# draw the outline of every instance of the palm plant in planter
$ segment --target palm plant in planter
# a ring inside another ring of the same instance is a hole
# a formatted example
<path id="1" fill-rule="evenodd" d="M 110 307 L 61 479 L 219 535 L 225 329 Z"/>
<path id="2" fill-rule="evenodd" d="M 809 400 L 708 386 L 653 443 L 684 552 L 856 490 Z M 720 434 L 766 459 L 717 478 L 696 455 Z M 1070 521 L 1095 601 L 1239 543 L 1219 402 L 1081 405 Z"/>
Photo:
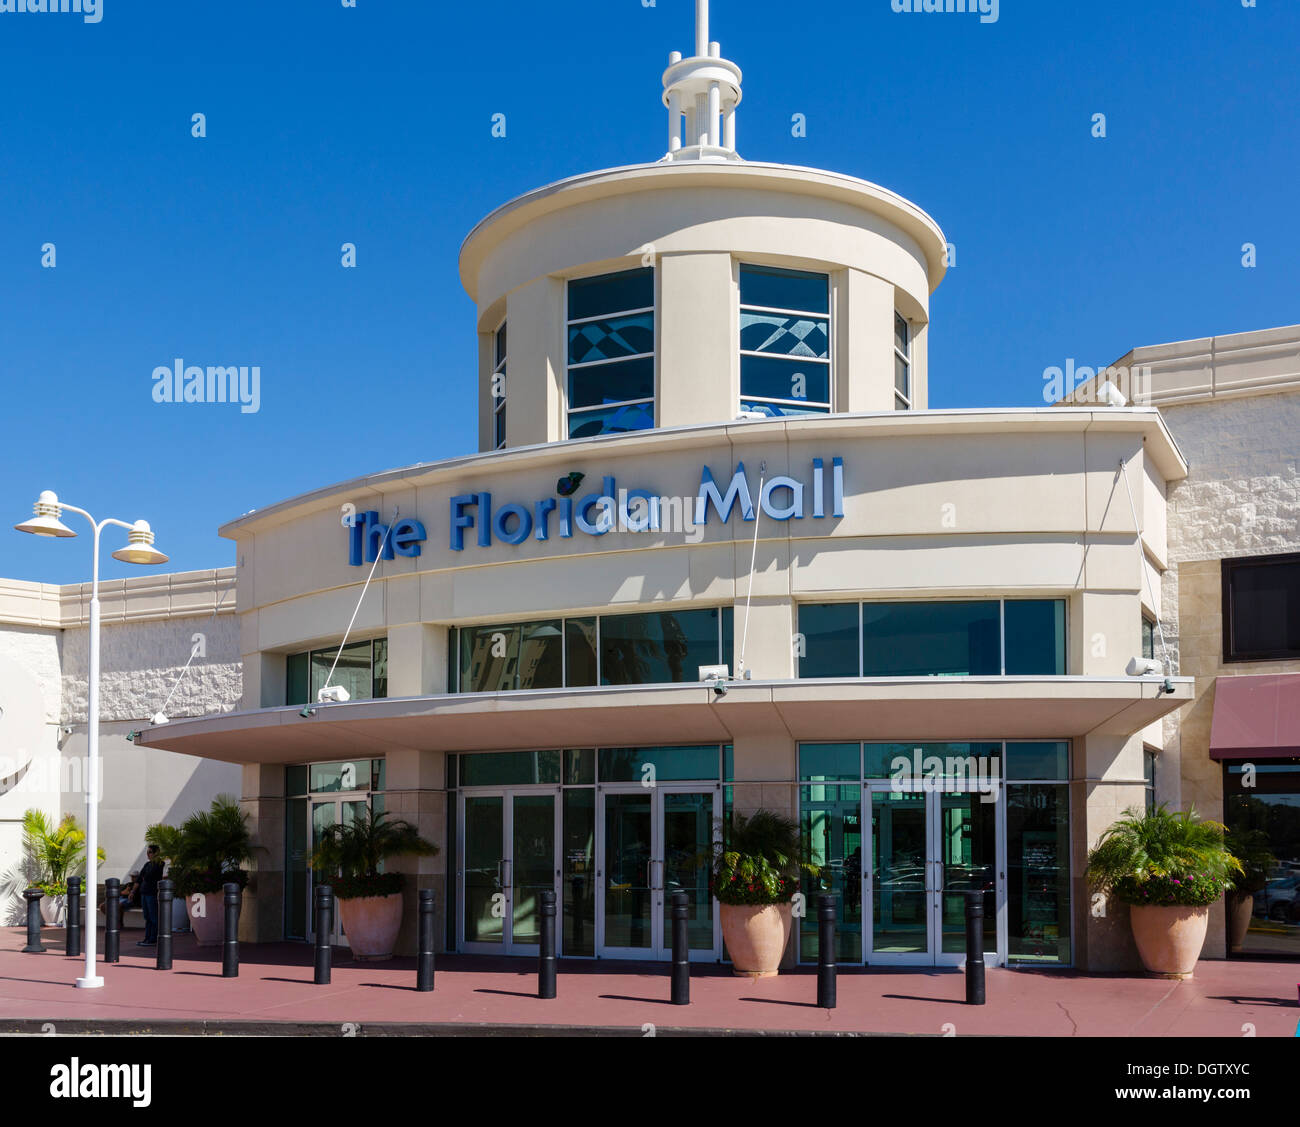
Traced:
<path id="1" fill-rule="evenodd" d="M 1269 837 L 1261 830 L 1238 830 L 1228 832 L 1225 838 L 1226 846 L 1242 865 L 1242 875 L 1234 881 L 1234 888 L 1228 898 L 1229 926 L 1229 945 L 1232 952 L 1241 952 L 1253 913 L 1255 895 L 1266 887 L 1269 873 L 1276 863 L 1276 856 L 1268 849 Z"/>
<path id="2" fill-rule="evenodd" d="M 404 856 L 435 856 L 440 848 L 420 837 L 415 826 L 403 820 L 390 820 L 391 816 L 368 807 L 350 822 L 333 824 L 323 832 L 309 864 L 320 880 L 330 882 L 338 901 L 340 920 L 354 957 L 373 960 L 391 959 L 401 923 L 403 875 L 379 871 L 384 861 Z"/>
<path id="3" fill-rule="evenodd" d="M 66 910 L 67 882 L 69 877 L 84 874 L 86 836 L 73 815 L 65 815 L 57 824 L 41 810 L 33 808 L 25 812 L 22 820 L 23 848 L 42 875 L 33 885 L 45 894 L 40 905 L 43 922 L 51 926 L 62 925 Z M 101 847 L 96 853 L 101 864 L 107 857 Z"/>
<path id="4" fill-rule="evenodd" d="M 1201 819 L 1194 810 L 1170 812 L 1162 803 L 1146 815 L 1131 809 L 1106 831 L 1088 855 L 1087 875 L 1095 888 L 1129 905 L 1133 935 L 1147 973 L 1168 978 L 1190 978 L 1203 946 L 1208 923 L 1208 906 L 1233 888 L 1233 876 L 1242 872 L 1241 864 L 1225 845 L 1223 824 Z"/>
<path id="5" fill-rule="evenodd" d="M 715 845 L 711 876 L 712 892 L 719 902 L 724 941 L 736 975 L 764 977 L 776 975 L 792 930 L 791 901 L 798 890 L 801 868 L 816 876 L 817 869 L 805 857 L 798 824 L 773 811 L 759 810 L 750 815 L 734 813 L 726 840 Z"/>
<path id="6" fill-rule="evenodd" d="M 247 814 L 240 809 L 233 795 L 223 794 L 215 797 L 208 811 L 198 811 L 188 817 L 179 828 L 162 825 L 150 826 L 146 832 L 146 841 L 159 846 L 161 853 L 171 861 L 170 875 L 175 884 L 175 893 L 185 899 L 196 942 L 202 946 L 222 943 L 223 933 L 222 895 L 224 883 L 237 883 L 242 890 L 248 886 L 248 874 L 241 866 L 254 858 L 254 850 Z"/>

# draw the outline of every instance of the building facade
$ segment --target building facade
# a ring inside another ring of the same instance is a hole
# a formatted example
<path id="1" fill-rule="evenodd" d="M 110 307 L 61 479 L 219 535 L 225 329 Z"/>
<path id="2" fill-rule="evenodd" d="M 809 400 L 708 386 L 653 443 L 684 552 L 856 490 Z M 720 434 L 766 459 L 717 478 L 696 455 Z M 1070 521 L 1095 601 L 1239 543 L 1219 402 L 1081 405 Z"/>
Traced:
<path id="1" fill-rule="evenodd" d="M 241 793 L 241 775 L 238 766 L 138 747 L 127 738 L 165 705 L 174 718 L 192 717 L 237 708 L 242 692 L 233 568 L 107 581 L 101 584 L 101 754 L 100 845 L 106 855 L 101 874 L 124 879 L 144 861 L 144 828 L 159 821 L 176 825 L 219 793 Z M 0 917 L 8 925 L 23 923 L 26 908 L 21 893 L 33 877 L 24 864 L 21 825 L 25 810 L 39 809 L 54 821 L 70 813 L 85 827 L 89 584 L 52 585 L 0 579 L 0 853 Z"/>
<path id="2" fill-rule="evenodd" d="M 658 960 L 667 957 L 666 905 L 673 890 L 689 893 L 693 958 L 725 959 L 706 860 L 730 813 L 769 809 L 799 820 L 821 872 L 806 890 L 837 893 L 841 962 L 933 966 L 961 959 L 965 891 L 984 891 L 990 962 L 1114 969 L 1137 965 L 1125 918 L 1092 911 L 1082 869 L 1088 848 L 1121 811 L 1145 802 L 1144 733 L 1194 697 L 1190 677 L 1125 673 L 1165 595 L 1158 577 L 1169 565 L 1168 492 L 1187 477 L 1187 462 L 1156 408 L 1076 405 L 1037 409 L 935 411 L 928 400 L 929 297 L 944 278 L 946 239 L 921 208 L 876 185 L 837 173 L 743 161 L 734 148 L 741 76 L 700 26 L 693 56 L 673 55 L 663 80 L 670 135 L 663 160 L 580 176 L 529 193 L 489 214 L 467 237 L 459 262 L 479 335 L 479 453 L 334 484 L 242 517 L 221 530 L 238 544 L 238 619 L 244 695 L 237 711 L 141 730 L 136 744 L 241 765 L 242 799 L 262 848 L 240 922 L 245 939 L 311 938 L 311 844 L 323 828 L 373 806 L 408 819 L 443 852 L 394 866 L 408 874 L 402 951 L 413 951 L 417 888 L 434 888 L 447 949 L 522 955 L 536 950 L 540 890 L 558 893 L 562 956 Z M 786 959 L 815 960 L 816 929 L 805 919 Z"/>

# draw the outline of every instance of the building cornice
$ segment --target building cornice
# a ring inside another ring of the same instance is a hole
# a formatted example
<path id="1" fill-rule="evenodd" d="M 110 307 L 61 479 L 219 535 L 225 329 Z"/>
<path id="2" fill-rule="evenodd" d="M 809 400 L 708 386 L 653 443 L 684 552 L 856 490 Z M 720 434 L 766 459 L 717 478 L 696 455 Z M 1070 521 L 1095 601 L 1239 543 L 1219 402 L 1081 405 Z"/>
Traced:
<path id="1" fill-rule="evenodd" d="M 101 622 L 108 625 L 206 615 L 235 613 L 235 567 L 164 574 L 152 574 L 100 581 Z M 0 578 L 0 624 L 53 629 L 77 628 L 89 624 L 90 582 L 59 585 Z"/>

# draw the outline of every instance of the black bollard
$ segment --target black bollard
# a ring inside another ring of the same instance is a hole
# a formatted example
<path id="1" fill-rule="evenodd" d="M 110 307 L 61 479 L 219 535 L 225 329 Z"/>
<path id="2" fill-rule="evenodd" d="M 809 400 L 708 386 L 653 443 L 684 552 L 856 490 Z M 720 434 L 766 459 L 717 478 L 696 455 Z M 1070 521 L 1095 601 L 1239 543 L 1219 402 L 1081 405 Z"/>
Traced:
<path id="1" fill-rule="evenodd" d="M 24 890 L 23 895 L 27 902 L 27 945 L 22 949 L 24 953 L 44 953 L 44 948 L 41 943 L 41 935 L 42 919 L 40 911 L 40 902 L 44 894 L 40 889 L 34 888 Z"/>
<path id="2" fill-rule="evenodd" d="M 985 978 L 985 965 L 983 956 L 984 891 L 969 891 L 965 893 L 966 899 L 966 1003 L 970 1005 L 986 1005 Z"/>
<path id="3" fill-rule="evenodd" d="M 120 933 L 121 919 L 120 880 L 116 878 L 108 878 L 105 882 L 105 912 L 106 918 L 104 944 L 104 963 L 116 963 L 120 961 Z"/>
<path id="4" fill-rule="evenodd" d="M 539 953 L 538 995 L 539 999 L 554 999 L 556 995 L 556 900 L 554 890 L 545 890 L 540 893 L 541 907 L 540 915 L 541 925 Z"/>
<path id="5" fill-rule="evenodd" d="M 240 886 L 236 883 L 231 882 L 223 884 L 224 900 L 224 934 L 222 972 L 222 977 L 229 978 L 239 977 L 238 926 L 240 907 Z"/>
<path id="6" fill-rule="evenodd" d="M 314 983 L 318 985 L 331 983 L 331 959 L 332 955 L 331 940 L 333 928 L 333 891 L 329 885 L 319 885 L 315 892 L 315 970 Z"/>
<path id="7" fill-rule="evenodd" d="M 174 896 L 174 885 L 171 879 L 163 879 L 158 882 L 158 918 L 156 964 L 156 970 L 171 970 L 173 963 L 173 938 L 172 915 Z"/>
<path id="8" fill-rule="evenodd" d="M 836 902 L 833 894 L 822 894 L 819 899 L 818 920 L 819 945 L 817 991 L 817 1007 L 834 1010 L 837 1004 L 837 976 L 835 923 L 836 919 Z"/>
<path id="9" fill-rule="evenodd" d="M 674 891 L 671 898 L 672 932 L 671 1005 L 688 1005 L 690 1001 L 690 973 L 688 928 L 689 898 L 687 892 Z"/>
<path id="10" fill-rule="evenodd" d="M 434 991 L 435 979 L 434 924 L 435 890 L 422 888 L 419 892 L 418 920 L 417 991 L 422 992 Z"/>
<path id="11" fill-rule="evenodd" d="M 68 888 L 67 916 L 65 940 L 66 946 L 65 955 L 74 957 L 82 955 L 82 922 L 81 911 L 82 889 L 82 877 L 70 877 L 67 882 Z"/>

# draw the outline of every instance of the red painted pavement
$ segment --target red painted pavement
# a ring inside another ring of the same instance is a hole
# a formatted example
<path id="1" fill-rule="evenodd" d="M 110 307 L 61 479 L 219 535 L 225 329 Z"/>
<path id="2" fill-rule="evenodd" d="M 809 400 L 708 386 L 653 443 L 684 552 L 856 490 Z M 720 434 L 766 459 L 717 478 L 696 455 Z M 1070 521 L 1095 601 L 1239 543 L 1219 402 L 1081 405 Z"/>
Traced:
<path id="1" fill-rule="evenodd" d="M 557 1000 L 538 1000 L 535 961 L 439 955 L 434 993 L 416 993 L 413 958 L 363 964 L 336 950 L 331 986 L 313 985 L 312 947 L 301 944 L 243 945 L 239 979 L 222 979 L 219 948 L 198 948 L 189 935 L 176 937 L 172 972 L 156 971 L 154 950 L 135 947 L 138 931 L 123 933 L 122 962 L 102 967 L 105 987 L 90 992 L 74 988 L 85 959 L 63 956 L 64 933 L 54 928 L 44 931 L 45 954 L 23 954 L 24 929 L 0 928 L 0 1018 L 51 1021 L 85 1019 L 149 1023 L 176 1021 L 534 1024 L 635 1028 L 647 1023 L 676 1027 L 936 1034 L 944 1033 L 1049 1036 L 1243 1036 L 1250 1024 L 1258 1036 L 1295 1036 L 1300 1013 L 1297 997 L 1300 963 L 1202 961 L 1192 981 L 1174 982 L 1130 976 L 996 969 L 987 971 L 987 1006 L 965 1006 L 963 975 L 954 970 L 840 968 L 836 1011 L 816 1009 L 816 969 L 807 967 L 766 980 L 748 981 L 714 965 L 693 967 L 691 1006 L 669 1005 L 668 965 L 561 961 Z"/>

